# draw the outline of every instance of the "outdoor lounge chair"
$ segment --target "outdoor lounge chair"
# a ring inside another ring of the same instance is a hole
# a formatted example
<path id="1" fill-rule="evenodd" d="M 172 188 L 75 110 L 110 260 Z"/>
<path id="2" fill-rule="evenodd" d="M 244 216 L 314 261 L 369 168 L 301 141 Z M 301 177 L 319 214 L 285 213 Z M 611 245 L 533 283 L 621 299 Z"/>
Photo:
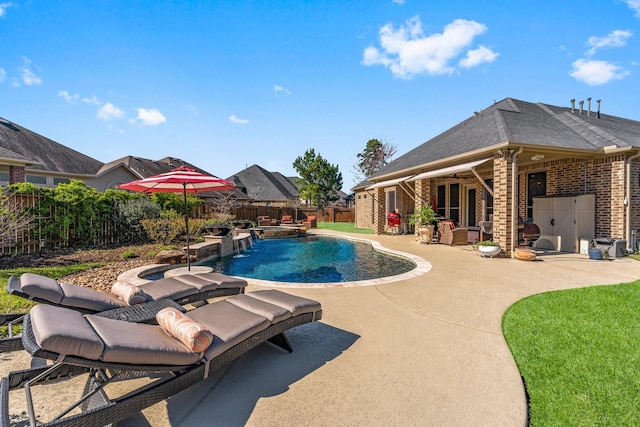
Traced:
<path id="1" fill-rule="evenodd" d="M 41 425 L 106 425 L 127 417 L 171 396 L 206 378 L 214 372 L 264 341 L 269 341 L 291 352 L 292 348 L 284 333 L 290 328 L 322 319 L 321 305 L 315 301 L 274 290 L 263 290 L 250 293 L 238 295 L 197 308 L 187 313 L 187 322 L 197 322 L 198 326 L 208 329 L 214 335 L 197 352 L 190 350 L 188 341 L 179 339 L 180 334 L 162 326 L 120 321 L 49 305 L 38 305 L 25 317 L 23 337 L 24 347 L 33 357 L 54 361 L 53 365 L 12 372 L 0 382 L 0 422 L 3 427 L 9 425 L 9 390 L 25 387 L 27 414 L 33 424 L 36 418 L 31 389 L 33 385 L 59 383 L 65 379 L 88 373 L 83 396 L 55 419 Z M 140 387 L 123 395 L 115 395 L 117 391 L 109 388 L 112 383 L 133 380 L 133 385 Z M 151 383 L 139 384 L 139 377 L 148 377 Z M 83 412 L 69 415 L 77 407 Z"/>
<path id="2" fill-rule="evenodd" d="M 41 275 L 30 273 L 24 273 L 19 278 L 11 276 L 7 284 L 7 290 L 9 294 L 15 295 L 42 303 L 70 308 L 85 313 L 96 313 L 130 306 L 125 301 L 110 293 L 95 290 L 82 286 L 61 282 Z M 243 279 L 225 275 L 220 273 L 202 273 L 181 275 L 148 282 L 138 286 L 147 297 L 147 301 L 155 301 L 168 298 L 182 305 L 221 296 L 228 296 L 244 292 L 247 282 Z"/>
<path id="3" fill-rule="evenodd" d="M 242 294 L 247 284 L 246 280 L 218 273 L 188 274 L 148 282 L 137 287 L 147 296 L 147 302 L 130 306 L 123 300 L 113 294 L 63 282 L 33 273 L 24 273 L 19 278 L 11 276 L 7 284 L 7 292 L 36 302 L 68 308 L 84 313 L 104 313 L 101 315 L 133 322 L 147 322 L 155 319 L 156 312 L 167 306 L 179 307 L 186 304 L 204 302 L 211 298 Z M 12 336 L 12 325 L 20 321 L 22 316 L 9 322 L 10 338 L 0 339 L 0 353 L 22 349 L 21 339 Z"/>

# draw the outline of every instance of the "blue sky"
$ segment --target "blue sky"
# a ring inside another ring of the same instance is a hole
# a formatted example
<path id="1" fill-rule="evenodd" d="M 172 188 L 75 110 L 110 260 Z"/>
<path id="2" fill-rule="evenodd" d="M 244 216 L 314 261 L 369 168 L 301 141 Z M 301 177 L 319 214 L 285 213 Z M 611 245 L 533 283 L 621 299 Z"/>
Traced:
<path id="1" fill-rule="evenodd" d="M 527 101 L 570 106 L 570 100 L 602 99 L 601 112 L 640 121 L 640 0 L 542 1 L 419 1 L 415 0 L 351 1 L 162 1 L 0 0 L 0 116 L 104 162 L 131 155 L 154 159 L 175 155 L 223 179 L 253 164 L 288 175 L 296 175 L 292 162 L 310 148 L 341 169 L 345 192 L 354 185 L 353 165 L 369 139 L 376 138 L 397 146 L 397 157 L 507 96 Z"/>

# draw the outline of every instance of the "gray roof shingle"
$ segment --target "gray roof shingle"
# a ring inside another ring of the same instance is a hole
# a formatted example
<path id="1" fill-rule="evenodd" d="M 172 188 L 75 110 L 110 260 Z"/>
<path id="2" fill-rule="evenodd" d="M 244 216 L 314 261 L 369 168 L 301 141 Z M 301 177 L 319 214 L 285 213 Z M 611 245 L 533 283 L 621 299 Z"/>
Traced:
<path id="1" fill-rule="evenodd" d="M 29 169 L 80 175 L 93 175 L 102 167 L 103 163 L 16 124 L 0 117 L 0 145 L 4 150 L 0 155 L 2 157 L 13 152 L 13 157 L 5 157 L 17 160 L 24 160 Z"/>
<path id="2" fill-rule="evenodd" d="M 561 107 L 538 103 L 532 103 L 511 98 L 507 98 L 479 112 L 394 160 L 368 179 L 374 179 L 467 153 L 487 149 L 503 143 L 522 144 L 563 149 L 594 150 L 613 145 L 620 147 L 629 146 L 640 147 L 640 122 L 613 116 L 584 111 L 580 114 L 578 108 L 572 112 L 571 107 Z"/>

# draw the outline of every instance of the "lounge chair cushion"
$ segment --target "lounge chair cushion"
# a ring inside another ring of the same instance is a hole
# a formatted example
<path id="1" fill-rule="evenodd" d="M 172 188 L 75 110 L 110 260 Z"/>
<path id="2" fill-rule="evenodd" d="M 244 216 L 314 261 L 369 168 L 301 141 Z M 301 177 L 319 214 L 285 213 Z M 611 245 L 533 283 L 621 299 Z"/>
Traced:
<path id="1" fill-rule="evenodd" d="M 161 327 L 172 336 L 178 339 L 192 351 L 198 353 L 202 352 L 210 346 L 213 340 L 213 334 L 203 326 L 191 319 L 181 312 L 172 307 L 168 307 L 159 311 L 156 315 L 156 319 Z"/>
<path id="2" fill-rule="evenodd" d="M 176 279 L 188 284 L 199 289 L 201 292 L 211 290 L 217 289 L 221 287 L 227 288 L 236 287 L 243 288 L 247 286 L 247 281 L 219 273 L 203 273 L 194 275 L 190 274 L 175 276 Z"/>
<path id="3" fill-rule="evenodd" d="M 98 291 L 87 287 L 65 283 L 59 283 L 60 287 L 63 291 L 64 295 L 61 305 L 76 308 L 81 308 L 98 312 L 127 306 L 127 304 L 114 295 L 107 292 Z"/>
<path id="4" fill-rule="evenodd" d="M 20 276 L 21 290 L 32 297 L 51 301 L 59 305 L 64 297 L 64 294 L 57 281 L 53 279 L 43 276 L 31 273 L 25 273 Z"/>
<path id="5" fill-rule="evenodd" d="M 152 365 L 188 365 L 196 363 L 200 360 L 201 356 L 191 351 L 181 342 L 168 334 L 160 327 L 154 325 L 126 322 L 93 315 L 84 316 L 105 344 L 101 360 L 107 362 Z"/>
<path id="6" fill-rule="evenodd" d="M 103 342 L 82 314 L 76 311 L 44 304 L 40 304 L 31 309 L 30 316 L 32 321 L 34 337 L 39 346 L 55 353 L 83 357 L 89 359 L 99 360 L 104 350 Z"/>
<path id="7" fill-rule="evenodd" d="M 213 344 L 205 351 L 204 356 L 205 360 L 210 360 L 225 351 L 256 333 L 269 327 L 271 323 L 267 318 L 245 310 L 231 303 L 228 300 L 218 301 L 218 302 L 200 307 L 197 309 L 189 312 L 189 317 L 204 326 L 212 332 L 214 336 Z"/>
<path id="8" fill-rule="evenodd" d="M 255 298 L 252 298 L 251 295 L 237 295 L 237 298 L 229 299 L 228 301 L 233 304 L 248 311 L 258 314 L 268 319 L 272 323 L 276 323 L 291 317 L 291 312 L 279 306 L 265 302 Z"/>
<path id="9" fill-rule="evenodd" d="M 117 296 L 130 306 L 137 304 L 141 304 L 147 301 L 147 296 L 138 286 L 127 283 L 121 282 L 115 282 L 112 287 L 111 292 Z"/>
<path id="10" fill-rule="evenodd" d="M 19 291 L 28 295 L 32 299 L 48 301 L 52 303 L 71 307 L 91 310 L 96 311 L 102 311 L 126 306 L 126 304 L 113 295 L 85 287 L 72 284 L 58 282 L 58 281 L 41 275 L 30 273 L 25 273 L 20 276 L 20 287 Z"/>
<path id="11" fill-rule="evenodd" d="M 146 283 L 139 286 L 151 300 L 156 300 L 166 298 L 176 299 L 185 297 L 194 293 L 194 287 L 173 277 L 172 277 Z"/>
<path id="12" fill-rule="evenodd" d="M 292 313 L 292 315 L 298 315 L 313 312 L 320 310 L 320 304 L 316 301 L 293 295 L 276 290 L 261 290 L 250 293 L 251 297 L 257 299 L 276 305 L 285 309 Z"/>

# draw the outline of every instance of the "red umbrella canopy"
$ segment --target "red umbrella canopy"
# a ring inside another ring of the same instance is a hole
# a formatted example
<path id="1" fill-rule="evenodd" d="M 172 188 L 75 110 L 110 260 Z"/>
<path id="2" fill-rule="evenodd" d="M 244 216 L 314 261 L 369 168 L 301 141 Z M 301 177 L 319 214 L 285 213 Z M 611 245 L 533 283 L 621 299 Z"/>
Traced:
<path id="1" fill-rule="evenodd" d="M 209 175 L 203 174 L 185 166 L 182 166 L 169 172 L 119 185 L 118 187 L 122 189 L 143 192 L 175 192 L 179 193 L 186 192 L 191 193 L 213 191 L 234 190 L 235 186 L 232 182 Z"/>

